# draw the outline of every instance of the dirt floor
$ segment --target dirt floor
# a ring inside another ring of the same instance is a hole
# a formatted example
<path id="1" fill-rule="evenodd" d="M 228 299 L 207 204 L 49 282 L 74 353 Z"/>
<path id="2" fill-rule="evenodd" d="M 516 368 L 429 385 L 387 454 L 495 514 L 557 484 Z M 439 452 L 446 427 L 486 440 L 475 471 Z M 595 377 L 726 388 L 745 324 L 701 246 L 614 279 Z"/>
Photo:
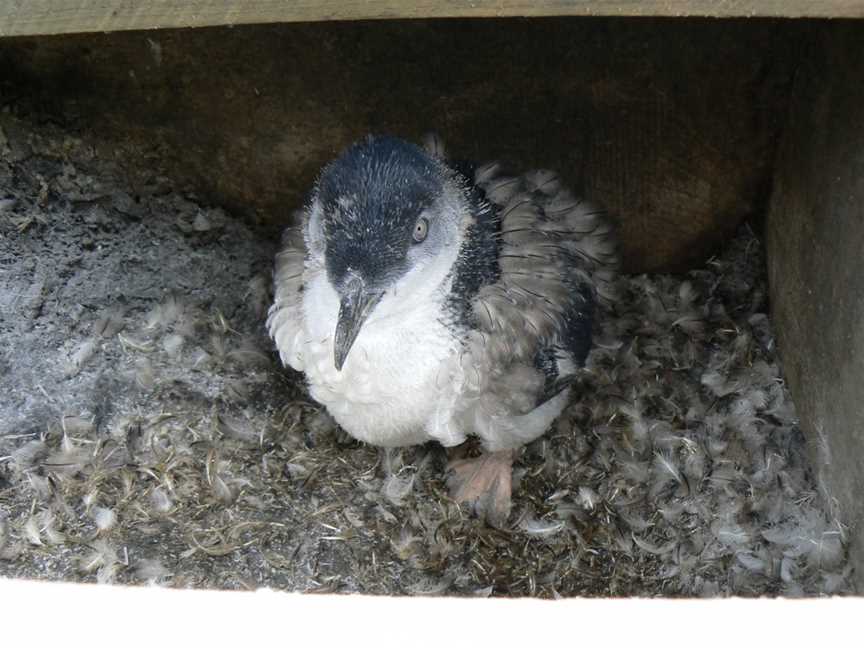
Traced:
<path id="1" fill-rule="evenodd" d="M 463 511 L 446 497 L 444 451 L 432 445 L 387 453 L 349 440 L 307 396 L 300 377 L 280 367 L 263 327 L 276 237 L 243 223 L 160 174 L 159 153 L 114 149 L 68 127 L 23 120 L 8 110 L 0 116 L 0 576 L 233 589 L 267 587 L 305 591 L 516 596 L 803 595 L 845 592 L 849 589 L 843 530 L 810 480 L 802 436 L 775 357 L 774 338 L 768 318 L 761 243 L 745 229 L 723 255 L 685 277 L 639 276 L 622 279 L 623 300 L 616 317 L 606 322 L 571 405 L 546 436 L 524 449 L 517 462 L 514 512 L 506 529 L 494 530 Z"/>

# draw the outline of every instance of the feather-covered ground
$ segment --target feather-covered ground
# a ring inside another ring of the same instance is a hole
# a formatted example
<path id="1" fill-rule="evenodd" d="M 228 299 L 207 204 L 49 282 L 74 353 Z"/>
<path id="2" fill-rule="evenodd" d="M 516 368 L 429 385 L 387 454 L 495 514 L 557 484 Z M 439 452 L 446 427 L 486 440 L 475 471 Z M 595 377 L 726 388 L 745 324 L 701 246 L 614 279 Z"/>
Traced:
<path id="1" fill-rule="evenodd" d="M 158 160 L 145 152 L 107 149 L 50 125 L 35 126 L 5 114 L 0 123 L 0 576 L 225 588 L 271 587 L 307 591 L 481 595 L 801 595 L 848 591 L 843 532 L 810 478 L 805 444 L 777 362 L 766 302 L 762 246 L 747 229 L 720 256 L 686 277 L 626 277 L 619 311 L 604 327 L 572 404 L 546 436 L 526 448 L 517 459 L 514 512 L 506 529 L 490 529 L 447 499 L 444 452 L 435 445 L 386 453 L 351 441 L 307 398 L 298 376 L 279 368 L 263 329 L 275 239 L 200 201 L 158 173 Z"/>

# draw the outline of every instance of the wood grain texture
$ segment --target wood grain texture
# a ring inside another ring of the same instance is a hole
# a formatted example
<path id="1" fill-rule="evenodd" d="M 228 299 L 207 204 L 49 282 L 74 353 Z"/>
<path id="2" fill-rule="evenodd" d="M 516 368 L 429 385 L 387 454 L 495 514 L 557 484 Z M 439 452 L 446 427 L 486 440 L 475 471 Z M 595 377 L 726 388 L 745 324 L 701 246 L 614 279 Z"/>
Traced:
<path id="1" fill-rule="evenodd" d="M 825 24 L 797 72 L 790 114 L 778 156 L 773 195 L 766 225 L 769 279 L 772 314 L 784 370 L 813 459 L 813 469 L 833 514 L 846 528 L 858 592 L 864 591 L 864 455 L 864 285 L 864 220 L 861 207 L 864 202 L 864 56 L 859 25 Z"/>
<path id="2" fill-rule="evenodd" d="M 468 20 L 317 23 L 0 40 L 0 79 L 8 74 L 10 92 L 29 94 L 63 120 L 72 115 L 89 130 L 101 133 L 107 145 L 159 146 L 169 164 L 168 174 L 238 214 L 281 225 L 302 202 L 321 167 L 349 143 L 370 133 L 390 133 L 418 142 L 430 130 L 438 131 L 457 160 L 501 160 L 513 169 L 554 168 L 575 191 L 607 207 L 620 224 L 626 267 L 632 271 L 679 271 L 701 265 L 747 217 L 762 212 L 770 178 L 770 168 L 794 60 L 797 23 L 786 21 L 672 21 L 649 19 L 560 19 L 548 20 Z"/>
<path id="3" fill-rule="evenodd" d="M 0 36 L 10 36 L 214 26 L 259 23 L 414 18 L 545 16 L 634 16 L 779 17 L 864 17 L 864 1 L 859 0 L 358 0 L 4 0 L 0 2 Z"/>

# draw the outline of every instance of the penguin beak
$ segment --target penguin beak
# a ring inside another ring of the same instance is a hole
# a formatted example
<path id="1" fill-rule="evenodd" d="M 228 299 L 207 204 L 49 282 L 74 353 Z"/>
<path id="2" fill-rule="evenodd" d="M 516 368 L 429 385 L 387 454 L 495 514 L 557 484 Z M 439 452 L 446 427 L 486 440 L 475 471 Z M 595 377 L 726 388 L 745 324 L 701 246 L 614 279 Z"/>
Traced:
<path id="1" fill-rule="evenodd" d="M 364 282 L 360 279 L 355 277 L 350 280 L 343 291 L 335 334 L 334 351 L 334 363 L 337 371 L 341 371 L 345 361 L 365 321 L 382 297 L 384 293 L 380 291 L 371 291 L 367 289 Z"/>

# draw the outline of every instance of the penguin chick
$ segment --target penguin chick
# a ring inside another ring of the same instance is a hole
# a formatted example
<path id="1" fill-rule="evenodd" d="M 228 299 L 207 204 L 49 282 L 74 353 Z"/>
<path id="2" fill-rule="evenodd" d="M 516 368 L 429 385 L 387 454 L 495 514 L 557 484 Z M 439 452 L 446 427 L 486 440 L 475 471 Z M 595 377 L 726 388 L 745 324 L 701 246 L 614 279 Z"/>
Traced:
<path id="1" fill-rule="evenodd" d="M 596 307 L 612 299 L 612 284 L 619 264 L 612 227 L 603 211 L 571 195 L 550 171 L 537 171 L 518 177 L 501 176 L 497 163 L 474 168 L 446 162 L 440 141 L 434 138 L 425 149 L 392 137 L 366 137 L 324 168 L 303 211 L 300 227 L 285 232 L 282 251 L 277 255 L 274 282 L 275 298 L 266 323 L 284 364 L 304 373 L 312 397 L 323 405 L 349 435 L 373 445 L 392 447 L 435 441 L 447 447 L 458 446 L 470 436 L 478 437 L 485 453 L 477 459 L 464 459 L 450 463 L 452 494 L 457 501 L 472 502 L 492 524 L 503 524 L 510 512 L 512 451 L 542 435 L 567 404 L 571 384 L 589 352 Z"/>

